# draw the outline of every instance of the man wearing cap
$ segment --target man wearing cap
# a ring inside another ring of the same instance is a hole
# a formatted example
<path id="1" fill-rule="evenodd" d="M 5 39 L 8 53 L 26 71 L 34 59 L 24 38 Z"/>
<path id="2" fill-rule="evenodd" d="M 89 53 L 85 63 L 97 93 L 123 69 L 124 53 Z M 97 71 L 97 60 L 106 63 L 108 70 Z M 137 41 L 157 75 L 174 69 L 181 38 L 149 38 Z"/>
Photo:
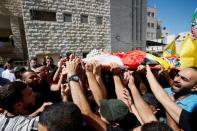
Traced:
<path id="1" fill-rule="evenodd" d="M 102 120 L 106 121 L 111 126 L 117 126 L 117 128 L 124 129 L 126 131 L 126 130 L 130 130 L 137 126 L 137 123 L 138 121 L 136 117 L 133 113 L 130 113 L 128 108 L 126 104 L 120 100 L 116 99 L 110 99 L 108 100 L 101 100 L 100 111 L 100 113 Z"/>

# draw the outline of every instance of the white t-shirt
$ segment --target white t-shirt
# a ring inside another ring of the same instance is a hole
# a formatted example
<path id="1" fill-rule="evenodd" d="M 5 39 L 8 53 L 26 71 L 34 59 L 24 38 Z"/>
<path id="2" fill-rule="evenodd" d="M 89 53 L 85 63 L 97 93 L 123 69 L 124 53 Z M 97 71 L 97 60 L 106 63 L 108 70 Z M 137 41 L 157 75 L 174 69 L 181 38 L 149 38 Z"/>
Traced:
<path id="1" fill-rule="evenodd" d="M 12 82 L 16 80 L 14 73 L 12 73 L 12 70 L 7 69 L 3 71 L 2 74 L 2 78 L 4 78 L 10 80 Z"/>

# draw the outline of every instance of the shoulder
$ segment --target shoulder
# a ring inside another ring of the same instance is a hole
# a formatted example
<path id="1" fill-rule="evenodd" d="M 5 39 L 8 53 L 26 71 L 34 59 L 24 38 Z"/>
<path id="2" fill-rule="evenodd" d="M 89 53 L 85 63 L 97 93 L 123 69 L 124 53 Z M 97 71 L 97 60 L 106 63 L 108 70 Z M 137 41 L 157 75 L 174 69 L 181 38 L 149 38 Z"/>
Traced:
<path id="1" fill-rule="evenodd" d="M 30 131 L 38 130 L 38 125 L 39 117 L 31 117 L 19 116 L 15 116 L 9 117 L 5 115 L 1 115 L 3 116 L 0 116 L 0 130 L 3 130 L 1 129 L 3 126 L 4 130 L 11 130 Z"/>

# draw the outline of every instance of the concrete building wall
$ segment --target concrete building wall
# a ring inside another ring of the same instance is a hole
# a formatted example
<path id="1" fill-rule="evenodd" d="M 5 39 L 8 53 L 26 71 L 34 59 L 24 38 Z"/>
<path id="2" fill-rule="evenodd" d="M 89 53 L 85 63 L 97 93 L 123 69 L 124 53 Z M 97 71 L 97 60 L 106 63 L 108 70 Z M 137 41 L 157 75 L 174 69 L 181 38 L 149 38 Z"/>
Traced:
<path id="1" fill-rule="evenodd" d="M 134 49 L 140 49 L 145 50 L 146 32 L 146 11 L 147 1 L 145 0 L 111 0 L 111 24 L 112 44 L 112 51 L 128 51 Z"/>
<path id="2" fill-rule="evenodd" d="M 22 7 L 21 0 L 1 0 L 0 3 L 0 15 L 2 19 L 5 18 L 7 19 L 2 20 L 2 22 L 0 26 L 0 37 L 8 38 L 11 34 L 14 41 L 14 43 L 13 47 L 6 47 L 5 50 L 2 46 L 1 50 L 0 55 L 4 57 L 4 58 L 9 57 L 17 59 L 24 59 L 26 55 L 25 52 L 24 54 L 26 48 L 24 48 L 22 47 L 26 44 L 22 42 L 21 30 L 25 27 L 21 26 L 20 26 L 23 21 L 21 20 L 22 16 Z M 6 34 L 2 34 L 3 31 Z M 8 42 L 9 44 L 9 41 Z"/>
<path id="3" fill-rule="evenodd" d="M 156 15 L 158 14 L 156 14 L 157 12 L 156 8 L 148 7 L 147 8 L 147 32 L 146 36 L 147 40 L 155 40 L 157 37 L 157 27 L 158 23 Z"/>
<path id="4" fill-rule="evenodd" d="M 103 48 L 111 52 L 110 38 L 111 34 L 110 30 L 110 0 L 38 0 L 23 0 L 23 17 L 25 28 L 26 37 L 28 48 L 29 57 L 33 56 L 47 54 L 55 54 L 64 55 L 69 52 L 76 52 L 77 54 L 82 56 L 82 53 L 87 52 L 95 48 Z M 48 21 L 32 20 L 32 17 L 30 13 L 31 9 L 39 11 L 47 11 L 56 13 L 56 21 Z M 72 22 L 64 22 L 64 13 L 68 13 L 72 15 Z M 81 23 L 81 19 L 80 15 L 88 15 L 88 23 Z M 102 25 L 96 24 L 96 16 L 102 17 Z"/>

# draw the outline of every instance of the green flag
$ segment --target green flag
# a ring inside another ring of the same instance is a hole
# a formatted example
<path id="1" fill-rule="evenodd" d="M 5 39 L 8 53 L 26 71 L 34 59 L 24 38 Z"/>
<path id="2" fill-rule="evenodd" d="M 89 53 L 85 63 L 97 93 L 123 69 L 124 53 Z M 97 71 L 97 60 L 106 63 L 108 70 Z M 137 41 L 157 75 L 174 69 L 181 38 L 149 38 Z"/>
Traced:
<path id="1" fill-rule="evenodd" d="M 197 38 L 197 9 L 196 9 L 194 14 L 192 18 L 191 29 L 192 38 L 194 39 Z"/>

